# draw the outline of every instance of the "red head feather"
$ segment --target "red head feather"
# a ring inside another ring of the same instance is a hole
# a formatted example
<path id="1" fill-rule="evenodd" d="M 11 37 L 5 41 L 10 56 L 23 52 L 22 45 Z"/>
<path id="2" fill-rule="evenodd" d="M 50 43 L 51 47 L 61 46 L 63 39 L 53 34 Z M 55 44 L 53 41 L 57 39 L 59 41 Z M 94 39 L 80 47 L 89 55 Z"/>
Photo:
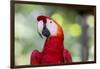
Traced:
<path id="1" fill-rule="evenodd" d="M 44 24 L 45 23 L 47 22 L 47 18 L 49 17 L 43 16 L 42 15 L 37 17 L 37 21 L 43 20 Z"/>

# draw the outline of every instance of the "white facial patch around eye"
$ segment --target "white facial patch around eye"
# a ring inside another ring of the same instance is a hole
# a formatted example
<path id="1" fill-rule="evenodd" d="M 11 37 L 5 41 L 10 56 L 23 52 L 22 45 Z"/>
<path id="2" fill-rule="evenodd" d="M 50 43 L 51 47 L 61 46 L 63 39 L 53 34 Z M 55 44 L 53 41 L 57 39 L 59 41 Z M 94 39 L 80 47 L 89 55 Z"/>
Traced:
<path id="1" fill-rule="evenodd" d="M 43 26 L 43 21 L 39 21 L 38 24 L 38 31 L 41 35 L 42 34 Z"/>
<path id="2" fill-rule="evenodd" d="M 49 30 L 51 35 L 56 35 L 57 31 L 57 27 L 56 23 L 53 22 L 55 21 L 47 19 L 47 21 L 46 25 L 48 29 Z"/>

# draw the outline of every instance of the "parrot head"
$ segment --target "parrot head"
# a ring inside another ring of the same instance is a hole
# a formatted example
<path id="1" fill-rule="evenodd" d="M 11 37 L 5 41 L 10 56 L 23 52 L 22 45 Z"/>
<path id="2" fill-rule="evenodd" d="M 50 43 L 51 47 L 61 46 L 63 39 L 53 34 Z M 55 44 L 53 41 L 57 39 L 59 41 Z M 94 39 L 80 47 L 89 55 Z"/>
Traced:
<path id="1" fill-rule="evenodd" d="M 54 20 L 51 18 L 47 16 L 41 16 L 43 15 L 37 17 L 38 25 L 38 29 L 39 35 L 43 38 L 44 37 L 49 38 L 47 37 L 53 36 L 62 35 L 63 33 L 62 29 L 58 23 Z"/>

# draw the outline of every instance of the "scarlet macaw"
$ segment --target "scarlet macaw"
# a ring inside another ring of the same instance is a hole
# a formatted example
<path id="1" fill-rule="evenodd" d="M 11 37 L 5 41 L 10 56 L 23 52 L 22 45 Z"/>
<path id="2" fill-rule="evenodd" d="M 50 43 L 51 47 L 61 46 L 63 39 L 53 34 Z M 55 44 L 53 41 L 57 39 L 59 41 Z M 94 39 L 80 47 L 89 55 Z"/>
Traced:
<path id="1" fill-rule="evenodd" d="M 72 59 L 71 54 L 68 50 L 64 48 L 63 42 L 64 40 L 64 36 L 63 31 L 61 27 L 56 21 L 51 18 L 47 16 L 41 16 L 43 15 L 37 17 L 38 25 L 38 31 L 39 35 L 43 38 L 46 38 L 46 40 L 44 44 L 44 48 L 43 48 L 42 52 L 40 52 L 37 50 L 33 50 L 32 54 L 31 55 L 30 63 L 31 65 L 42 64 L 63 64 L 72 62 Z"/>

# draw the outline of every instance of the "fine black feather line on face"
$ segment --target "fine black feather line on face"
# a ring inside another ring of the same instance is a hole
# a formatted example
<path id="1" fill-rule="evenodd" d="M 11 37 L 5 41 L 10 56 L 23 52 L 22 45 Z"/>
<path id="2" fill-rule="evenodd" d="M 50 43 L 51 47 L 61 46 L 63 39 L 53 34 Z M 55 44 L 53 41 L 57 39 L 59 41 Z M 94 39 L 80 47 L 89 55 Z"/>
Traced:
<path id="1" fill-rule="evenodd" d="M 39 34 L 41 38 L 43 38 L 41 34 L 38 32 L 38 34 Z"/>

